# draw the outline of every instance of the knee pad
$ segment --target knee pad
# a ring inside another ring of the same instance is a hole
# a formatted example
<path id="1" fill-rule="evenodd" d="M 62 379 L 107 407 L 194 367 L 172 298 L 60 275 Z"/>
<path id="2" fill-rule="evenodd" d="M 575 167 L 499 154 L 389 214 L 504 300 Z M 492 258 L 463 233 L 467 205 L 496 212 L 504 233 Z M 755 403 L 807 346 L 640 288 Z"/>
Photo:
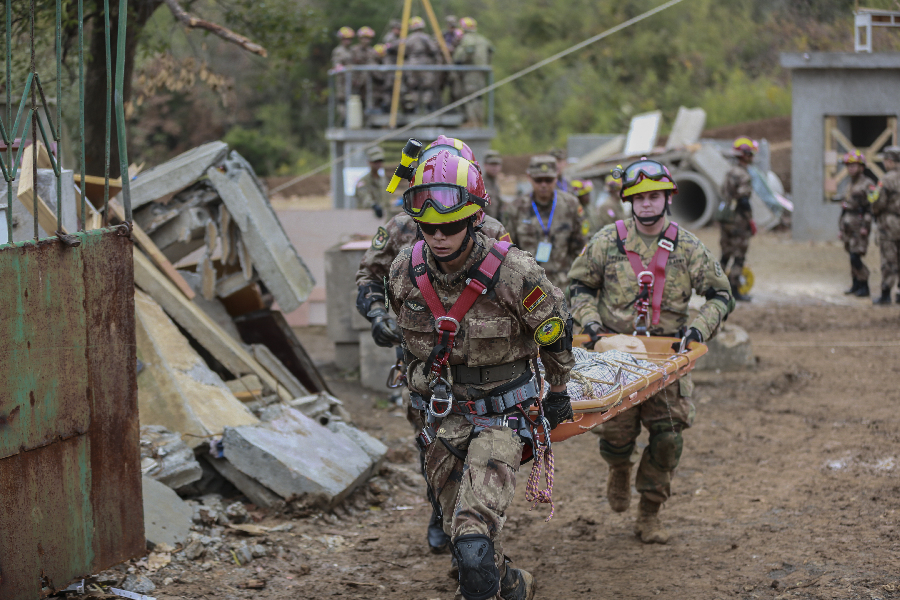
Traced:
<path id="1" fill-rule="evenodd" d="M 630 462 L 630 458 L 635 446 L 634 442 L 621 446 L 615 446 L 601 438 L 599 442 L 600 455 L 610 464 L 624 464 Z"/>
<path id="2" fill-rule="evenodd" d="M 467 600 L 487 600 L 497 594 L 500 586 L 500 574 L 494 560 L 494 544 L 488 536 L 481 534 L 471 534 L 458 537 L 451 545 L 452 552 L 458 563 L 459 571 L 459 583 L 462 596 Z"/>
<path id="3" fill-rule="evenodd" d="M 656 433 L 651 431 L 649 447 L 651 464 L 662 471 L 671 471 L 675 469 L 679 463 L 683 448 L 683 439 L 680 431 L 670 429 Z"/>
<path id="4" fill-rule="evenodd" d="M 861 269 L 863 265 L 860 255 L 857 253 L 850 253 L 850 262 L 851 266 L 855 269 Z"/>

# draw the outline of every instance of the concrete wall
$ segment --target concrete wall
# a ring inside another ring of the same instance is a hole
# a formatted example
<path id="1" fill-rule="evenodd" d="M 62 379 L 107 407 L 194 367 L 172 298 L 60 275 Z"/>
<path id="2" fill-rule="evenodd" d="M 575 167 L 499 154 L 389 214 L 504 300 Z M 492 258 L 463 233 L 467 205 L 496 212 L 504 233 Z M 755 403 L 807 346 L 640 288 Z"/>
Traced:
<path id="1" fill-rule="evenodd" d="M 824 194 L 824 154 L 825 142 L 824 119 L 826 115 L 881 116 L 897 116 L 900 112 L 900 53 L 859 54 L 849 53 L 786 53 L 781 56 L 781 65 L 792 70 L 792 189 L 795 208 L 792 221 L 793 237 L 800 240 L 837 240 L 840 205 L 826 201 Z"/>

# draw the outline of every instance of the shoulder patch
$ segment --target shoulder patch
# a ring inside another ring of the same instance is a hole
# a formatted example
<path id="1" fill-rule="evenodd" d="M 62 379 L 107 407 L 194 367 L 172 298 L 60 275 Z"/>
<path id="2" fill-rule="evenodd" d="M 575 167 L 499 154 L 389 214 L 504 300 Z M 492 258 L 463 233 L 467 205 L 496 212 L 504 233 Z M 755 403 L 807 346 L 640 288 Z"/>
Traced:
<path id="1" fill-rule="evenodd" d="M 427 306 L 414 300 L 407 300 L 405 303 L 406 307 L 415 312 L 422 312 L 426 310 Z"/>
<path id="2" fill-rule="evenodd" d="M 380 250 L 385 247 L 389 239 L 389 234 L 386 229 L 382 226 L 380 226 L 372 240 L 372 248 L 376 250 Z"/>
<path id="3" fill-rule="evenodd" d="M 512 242 L 510 234 L 507 232 L 502 235 L 498 240 L 498 241 L 503 242 L 507 242 L 511 243 Z"/>
<path id="4" fill-rule="evenodd" d="M 541 346 L 546 346 L 552 344 L 559 339 L 563 332 L 565 327 L 564 322 L 558 317 L 551 317 L 539 325 L 534 334 L 534 339 L 537 344 Z"/>
<path id="5" fill-rule="evenodd" d="M 530 312 L 546 298 L 546 294 L 540 286 L 536 286 L 523 300 L 523 306 Z"/>

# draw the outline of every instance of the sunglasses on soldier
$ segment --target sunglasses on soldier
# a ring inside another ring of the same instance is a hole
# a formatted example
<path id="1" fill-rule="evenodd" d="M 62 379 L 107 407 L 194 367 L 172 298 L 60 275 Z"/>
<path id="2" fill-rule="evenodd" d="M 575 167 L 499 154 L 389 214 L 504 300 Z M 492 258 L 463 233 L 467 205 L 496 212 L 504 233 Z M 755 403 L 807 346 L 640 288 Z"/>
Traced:
<path id="1" fill-rule="evenodd" d="M 423 233 L 431 237 L 435 236 L 439 229 L 445 237 L 451 237 L 465 230 L 470 219 L 464 219 L 456 222 L 449 223 L 433 224 L 418 222 L 419 227 L 422 229 Z"/>

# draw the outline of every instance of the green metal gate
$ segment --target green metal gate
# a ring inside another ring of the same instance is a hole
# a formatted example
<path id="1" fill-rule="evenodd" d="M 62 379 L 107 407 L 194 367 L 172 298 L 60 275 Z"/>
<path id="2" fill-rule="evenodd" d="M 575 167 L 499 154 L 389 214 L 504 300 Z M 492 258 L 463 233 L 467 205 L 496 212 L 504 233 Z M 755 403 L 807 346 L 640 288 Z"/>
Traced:
<path id="1" fill-rule="evenodd" d="M 55 2 L 55 112 L 44 84 L 53 80 L 37 70 L 35 25 L 40 14 L 35 0 L 5 0 L 5 115 L 0 115 L 0 132 L 5 149 L 0 154 L 0 166 L 6 185 L 5 226 L 7 243 L 0 245 L 0 593 L 2 600 L 35 600 L 66 587 L 72 581 L 145 553 L 137 403 L 133 267 L 123 97 L 127 0 L 119 0 L 115 85 L 110 57 L 110 19 L 105 19 L 107 58 L 106 153 L 103 227 L 87 232 L 87 195 L 80 193 L 78 227 L 63 233 L 66 192 L 62 175 L 63 137 L 62 36 L 63 1 Z M 109 160 L 113 113 L 115 117 L 126 224 L 105 227 L 109 192 Z M 75 141 L 82 183 L 85 179 L 83 0 L 78 0 L 78 134 Z M 24 184 L 32 190 L 27 202 L 34 221 L 33 239 L 14 240 L 13 209 Z M 55 216 L 38 192 L 38 143 L 46 147 L 49 166 L 44 175 L 55 177 Z M 30 67 L 24 81 L 13 82 L 13 61 L 30 50 Z M 27 47 L 13 44 L 14 24 L 31 26 Z M 39 239 L 39 223 L 50 237 Z M 23 169 L 23 160 L 31 160 L 32 169 Z M 104 0 L 104 15 L 109 15 L 109 0 Z M 14 112 L 14 92 L 20 99 Z M 23 171 L 33 179 L 22 182 Z"/>

